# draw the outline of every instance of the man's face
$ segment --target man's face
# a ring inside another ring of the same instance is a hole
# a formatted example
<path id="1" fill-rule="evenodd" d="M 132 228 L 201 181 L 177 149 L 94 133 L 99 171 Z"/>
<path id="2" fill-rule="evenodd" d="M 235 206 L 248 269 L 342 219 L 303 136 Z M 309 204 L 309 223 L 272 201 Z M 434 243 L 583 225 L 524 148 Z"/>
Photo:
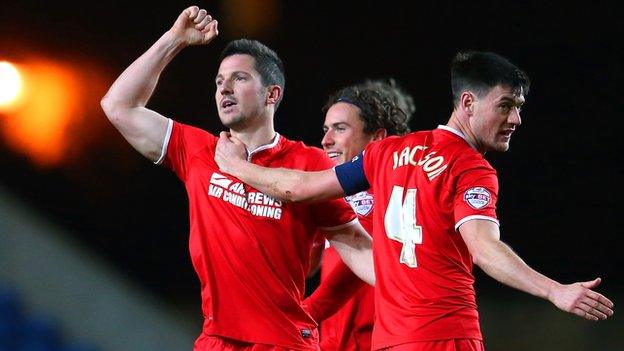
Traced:
<path id="1" fill-rule="evenodd" d="M 244 54 L 237 54 L 226 57 L 221 63 L 215 80 L 216 86 L 215 98 L 217 106 L 218 113 L 222 123 L 229 128 L 243 127 L 248 123 L 250 119 L 260 116 L 264 111 L 266 107 L 267 90 L 262 84 L 260 75 L 255 68 L 255 59 L 251 56 Z"/>
<path id="2" fill-rule="evenodd" d="M 508 87 L 499 85 L 490 90 L 484 97 L 479 98 L 477 97 L 473 107 L 474 112 L 470 120 L 471 129 L 474 134 L 477 144 L 477 148 L 480 152 L 495 151 L 507 151 L 509 147 L 511 136 L 517 126 L 521 125 L 520 108 L 524 101 L 524 97 L 520 91 L 514 91 Z"/>
<path id="3" fill-rule="evenodd" d="M 325 133 L 322 142 L 323 149 L 336 165 L 349 161 L 363 150 L 367 144 L 373 140 L 373 135 L 364 132 L 365 123 L 359 115 L 360 109 L 353 105 L 343 102 L 338 102 L 330 107 L 327 111 L 323 128 Z"/>

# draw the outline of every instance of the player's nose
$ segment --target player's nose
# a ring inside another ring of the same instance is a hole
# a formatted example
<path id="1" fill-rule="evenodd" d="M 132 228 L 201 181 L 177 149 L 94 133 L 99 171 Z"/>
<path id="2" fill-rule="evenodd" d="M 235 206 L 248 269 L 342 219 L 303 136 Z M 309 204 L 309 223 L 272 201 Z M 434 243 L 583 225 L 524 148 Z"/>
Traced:
<path id="1" fill-rule="evenodd" d="M 333 139 L 331 130 L 328 130 L 324 135 L 321 142 L 322 146 L 325 148 L 334 144 L 334 140 Z"/>
<path id="2" fill-rule="evenodd" d="M 514 107 L 509 115 L 508 120 L 508 122 L 517 126 L 521 125 L 521 120 L 520 111 L 518 107 Z"/>

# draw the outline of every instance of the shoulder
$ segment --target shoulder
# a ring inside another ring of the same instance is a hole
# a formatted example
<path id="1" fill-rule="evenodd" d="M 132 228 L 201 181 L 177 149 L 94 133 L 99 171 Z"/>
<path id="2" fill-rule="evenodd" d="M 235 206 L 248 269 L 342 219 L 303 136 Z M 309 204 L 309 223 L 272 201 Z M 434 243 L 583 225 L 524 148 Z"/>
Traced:
<path id="1" fill-rule="evenodd" d="M 380 155 L 382 158 L 384 154 L 399 152 L 410 152 L 410 150 L 418 147 L 419 146 L 424 146 L 431 141 L 431 131 L 417 131 L 401 136 L 391 136 L 381 140 L 373 142 L 367 145 L 364 152 L 366 158 L 371 156 L 369 155 Z"/>
<path id="2" fill-rule="evenodd" d="M 455 166 L 460 170 L 464 170 L 479 169 L 490 172 L 496 174 L 495 170 L 482 154 L 478 152 L 471 147 L 464 147 L 462 151 L 458 152 L 456 155 Z"/>
<path id="3" fill-rule="evenodd" d="M 284 161 L 291 164 L 295 168 L 307 170 L 323 170 L 334 167 L 334 163 L 330 159 L 323 150 L 317 147 L 307 145 L 301 141 L 293 141 L 281 136 L 282 149 Z"/>

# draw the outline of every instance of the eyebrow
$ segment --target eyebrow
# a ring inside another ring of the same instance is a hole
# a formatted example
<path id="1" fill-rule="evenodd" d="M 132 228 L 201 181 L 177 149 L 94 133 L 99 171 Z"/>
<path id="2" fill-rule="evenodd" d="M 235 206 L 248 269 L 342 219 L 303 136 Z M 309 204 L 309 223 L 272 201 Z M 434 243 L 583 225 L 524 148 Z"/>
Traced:
<path id="1" fill-rule="evenodd" d="M 515 99 L 511 97 L 507 96 L 503 96 L 499 101 L 500 102 L 507 102 L 511 103 L 516 106 L 518 106 L 524 104 L 525 101 L 524 100 L 519 98 Z"/>
<path id="2" fill-rule="evenodd" d="M 335 127 L 342 125 L 350 126 L 350 124 L 346 122 L 337 122 L 330 124 L 329 127 Z M 322 126 L 324 127 L 328 127 L 327 125 Z"/>
<path id="3" fill-rule="evenodd" d="M 249 76 L 251 76 L 251 74 L 245 71 L 235 71 L 231 73 L 231 76 L 233 76 L 241 74 Z M 222 74 L 218 74 L 215 78 L 215 80 L 220 78 L 224 78 L 224 75 Z"/>

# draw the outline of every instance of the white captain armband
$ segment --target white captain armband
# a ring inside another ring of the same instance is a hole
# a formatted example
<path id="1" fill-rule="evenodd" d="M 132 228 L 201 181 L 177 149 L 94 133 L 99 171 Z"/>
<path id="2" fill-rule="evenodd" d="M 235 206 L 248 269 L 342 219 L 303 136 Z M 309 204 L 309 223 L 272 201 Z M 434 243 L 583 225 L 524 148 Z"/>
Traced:
<path id="1" fill-rule="evenodd" d="M 339 165 L 334 168 L 339 182 L 346 195 L 352 195 L 371 188 L 364 173 L 363 164 L 363 153 L 360 153 L 351 160 L 353 161 Z"/>

